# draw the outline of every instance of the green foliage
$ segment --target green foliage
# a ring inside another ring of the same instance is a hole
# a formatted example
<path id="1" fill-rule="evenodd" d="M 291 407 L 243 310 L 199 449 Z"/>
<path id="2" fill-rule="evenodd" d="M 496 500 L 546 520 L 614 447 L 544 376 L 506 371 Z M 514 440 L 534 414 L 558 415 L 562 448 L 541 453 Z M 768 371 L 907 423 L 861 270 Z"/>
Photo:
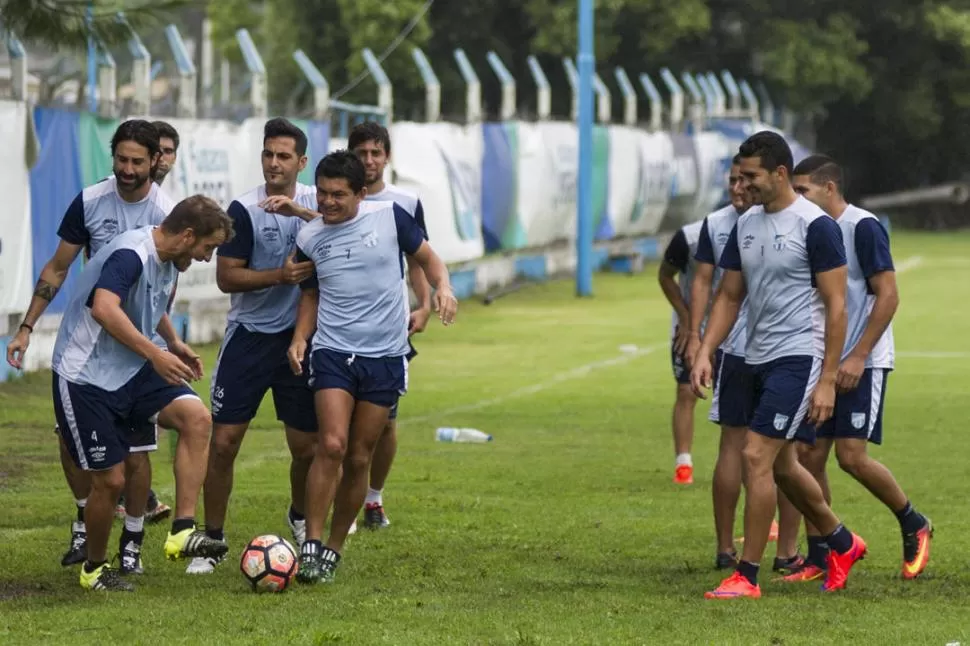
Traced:
<path id="1" fill-rule="evenodd" d="M 124 10 L 127 21 L 137 31 L 156 29 L 162 24 L 162 19 L 173 11 L 196 3 L 191 0 L 147 0 L 143 1 L 103 0 L 0 0 L 0 36 L 5 28 L 27 44 L 40 44 L 54 48 L 81 49 L 85 47 L 89 32 L 85 15 L 87 8 L 92 8 L 92 20 L 91 27 L 98 37 L 108 45 L 124 42 L 129 36 L 128 28 L 116 20 L 116 13 Z"/>

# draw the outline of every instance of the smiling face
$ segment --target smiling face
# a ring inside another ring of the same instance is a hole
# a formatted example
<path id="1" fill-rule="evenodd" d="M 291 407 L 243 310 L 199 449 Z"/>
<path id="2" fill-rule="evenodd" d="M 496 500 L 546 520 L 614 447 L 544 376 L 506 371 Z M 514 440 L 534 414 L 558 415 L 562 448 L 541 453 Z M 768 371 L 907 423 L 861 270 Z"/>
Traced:
<path id="1" fill-rule="evenodd" d="M 389 157 L 381 142 L 374 140 L 369 140 L 361 143 L 354 148 L 353 151 L 361 161 L 365 169 L 366 184 L 369 186 L 375 184 L 383 178 L 385 169 L 389 159 Z"/>
<path id="2" fill-rule="evenodd" d="M 740 161 L 739 170 L 741 178 L 742 186 L 752 204 L 763 205 L 769 204 L 778 198 L 782 193 L 784 186 L 788 185 L 788 173 L 784 166 L 779 166 L 773 170 L 763 167 L 761 157 L 742 157 Z"/>
<path id="3" fill-rule="evenodd" d="M 751 199 L 748 193 L 745 189 L 743 180 L 740 171 L 740 166 L 737 164 L 733 164 L 730 169 L 729 176 L 729 195 L 732 204 L 739 214 L 744 212 L 750 208 L 751 204 Z"/>
<path id="4" fill-rule="evenodd" d="M 191 228 L 182 232 L 174 250 L 176 254 L 172 261 L 180 273 L 188 270 L 193 262 L 210 262 L 214 251 L 227 240 L 225 231 L 219 230 L 207 236 L 199 238 Z"/>
<path id="5" fill-rule="evenodd" d="M 115 149 L 113 157 L 113 172 L 116 178 L 119 191 L 123 193 L 131 194 L 144 187 L 146 183 L 150 181 L 154 168 L 158 161 L 158 155 L 153 159 L 147 147 L 131 140 L 126 140 L 118 143 Z"/>
<path id="6" fill-rule="evenodd" d="M 320 177 L 317 180 L 317 195 L 318 211 L 322 214 L 324 222 L 328 224 L 335 224 L 349 220 L 356 215 L 360 204 L 366 196 L 366 188 L 355 194 L 348 179 L 341 177 L 336 178 Z"/>

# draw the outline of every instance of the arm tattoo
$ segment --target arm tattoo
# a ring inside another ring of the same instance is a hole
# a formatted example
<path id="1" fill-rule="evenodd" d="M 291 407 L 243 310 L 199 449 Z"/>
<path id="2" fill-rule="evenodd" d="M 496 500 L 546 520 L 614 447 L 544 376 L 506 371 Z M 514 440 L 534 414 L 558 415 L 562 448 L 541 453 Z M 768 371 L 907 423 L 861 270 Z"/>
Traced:
<path id="1" fill-rule="evenodd" d="M 59 288 L 43 280 L 39 280 L 34 291 L 34 295 L 43 299 L 49 302 L 53 300 L 57 293 Z"/>

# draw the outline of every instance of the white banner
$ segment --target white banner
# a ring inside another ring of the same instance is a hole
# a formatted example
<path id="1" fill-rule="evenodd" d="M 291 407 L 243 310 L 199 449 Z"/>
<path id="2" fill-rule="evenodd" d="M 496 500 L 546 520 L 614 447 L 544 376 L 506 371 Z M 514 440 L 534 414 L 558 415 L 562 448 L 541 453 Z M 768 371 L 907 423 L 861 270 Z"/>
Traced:
<path id="1" fill-rule="evenodd" d="M 574 127 L 566 123 L 555 123 L 535 124 L 520 121 L 518 128 L 518 156 L 516 172 L 518 176 L 517 209 L 526 238 L 526 247 L 540 247 L 558 240 L 574 238 L 576 229 L 576 132 Z"/>
<path id="2" fill-rule="evenodd" d="M 698 190 L 693 210 L 695 221 L 702 219 L 717 207 L 725 193 L 730 167 L 730 162 L 736 151 L 731 145 L 727 137 L 717 132 L 701 132 L 693 136 L 696 153 L 698 177 Z"/>
<path id="3" fill-rule="evenodd" d="M 2 159 L 0 171 L 0 193 L 4 201 L 4 208 L 0 210 L 0 315 L 25 312 L 31 299 L 33 278 L 32 237 L 29 176 L 28 164 L 33 164 L 37 149 L 30 106 L 24 102 L 0 101 L 0 139 L 3 143 L 6 154 Z"/>
<path id="4" fill-rule="evenodd" d="M 481 230 L 481 188 L 483 143 L 481 127 L 440 123 L 426 124 L 399 122 L 391 126 L 392 156 L 397 185 L 418 194 L 422 202 L 431 245 L 443 261 L 451 263 L 474 259 L 483 256 L 484 246 Z"/>

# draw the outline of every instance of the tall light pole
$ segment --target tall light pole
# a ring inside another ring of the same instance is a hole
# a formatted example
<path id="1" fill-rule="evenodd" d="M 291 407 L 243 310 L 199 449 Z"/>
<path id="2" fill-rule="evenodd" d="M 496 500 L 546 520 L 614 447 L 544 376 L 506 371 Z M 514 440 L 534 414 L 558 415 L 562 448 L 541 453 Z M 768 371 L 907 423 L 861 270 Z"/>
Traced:
<path id="1" fill-rule="evenodd" d="M 87 100 L 88 110 L 93 113 L 96 113 L 98 104 L 96 96 L 97 80 L 97 54 L 94 35 L 93 24 L 93 3 L 89 3 L 85 11 L 85 21 L 88 33 L 87 38 Z"/>
<path id="2" fill-rule="evenodd" d="M 577 253 L 576 288 L 578 296 L 592 296 L 592 247 L 593 243 L 592 184 L 593 140 L 593 80 L 595 61 L 593 46 L 594 36 L 594 0 L 578 0 L 578 70 L 579 74 L 578 129 L 577 224 L 576 249 Z"/>

